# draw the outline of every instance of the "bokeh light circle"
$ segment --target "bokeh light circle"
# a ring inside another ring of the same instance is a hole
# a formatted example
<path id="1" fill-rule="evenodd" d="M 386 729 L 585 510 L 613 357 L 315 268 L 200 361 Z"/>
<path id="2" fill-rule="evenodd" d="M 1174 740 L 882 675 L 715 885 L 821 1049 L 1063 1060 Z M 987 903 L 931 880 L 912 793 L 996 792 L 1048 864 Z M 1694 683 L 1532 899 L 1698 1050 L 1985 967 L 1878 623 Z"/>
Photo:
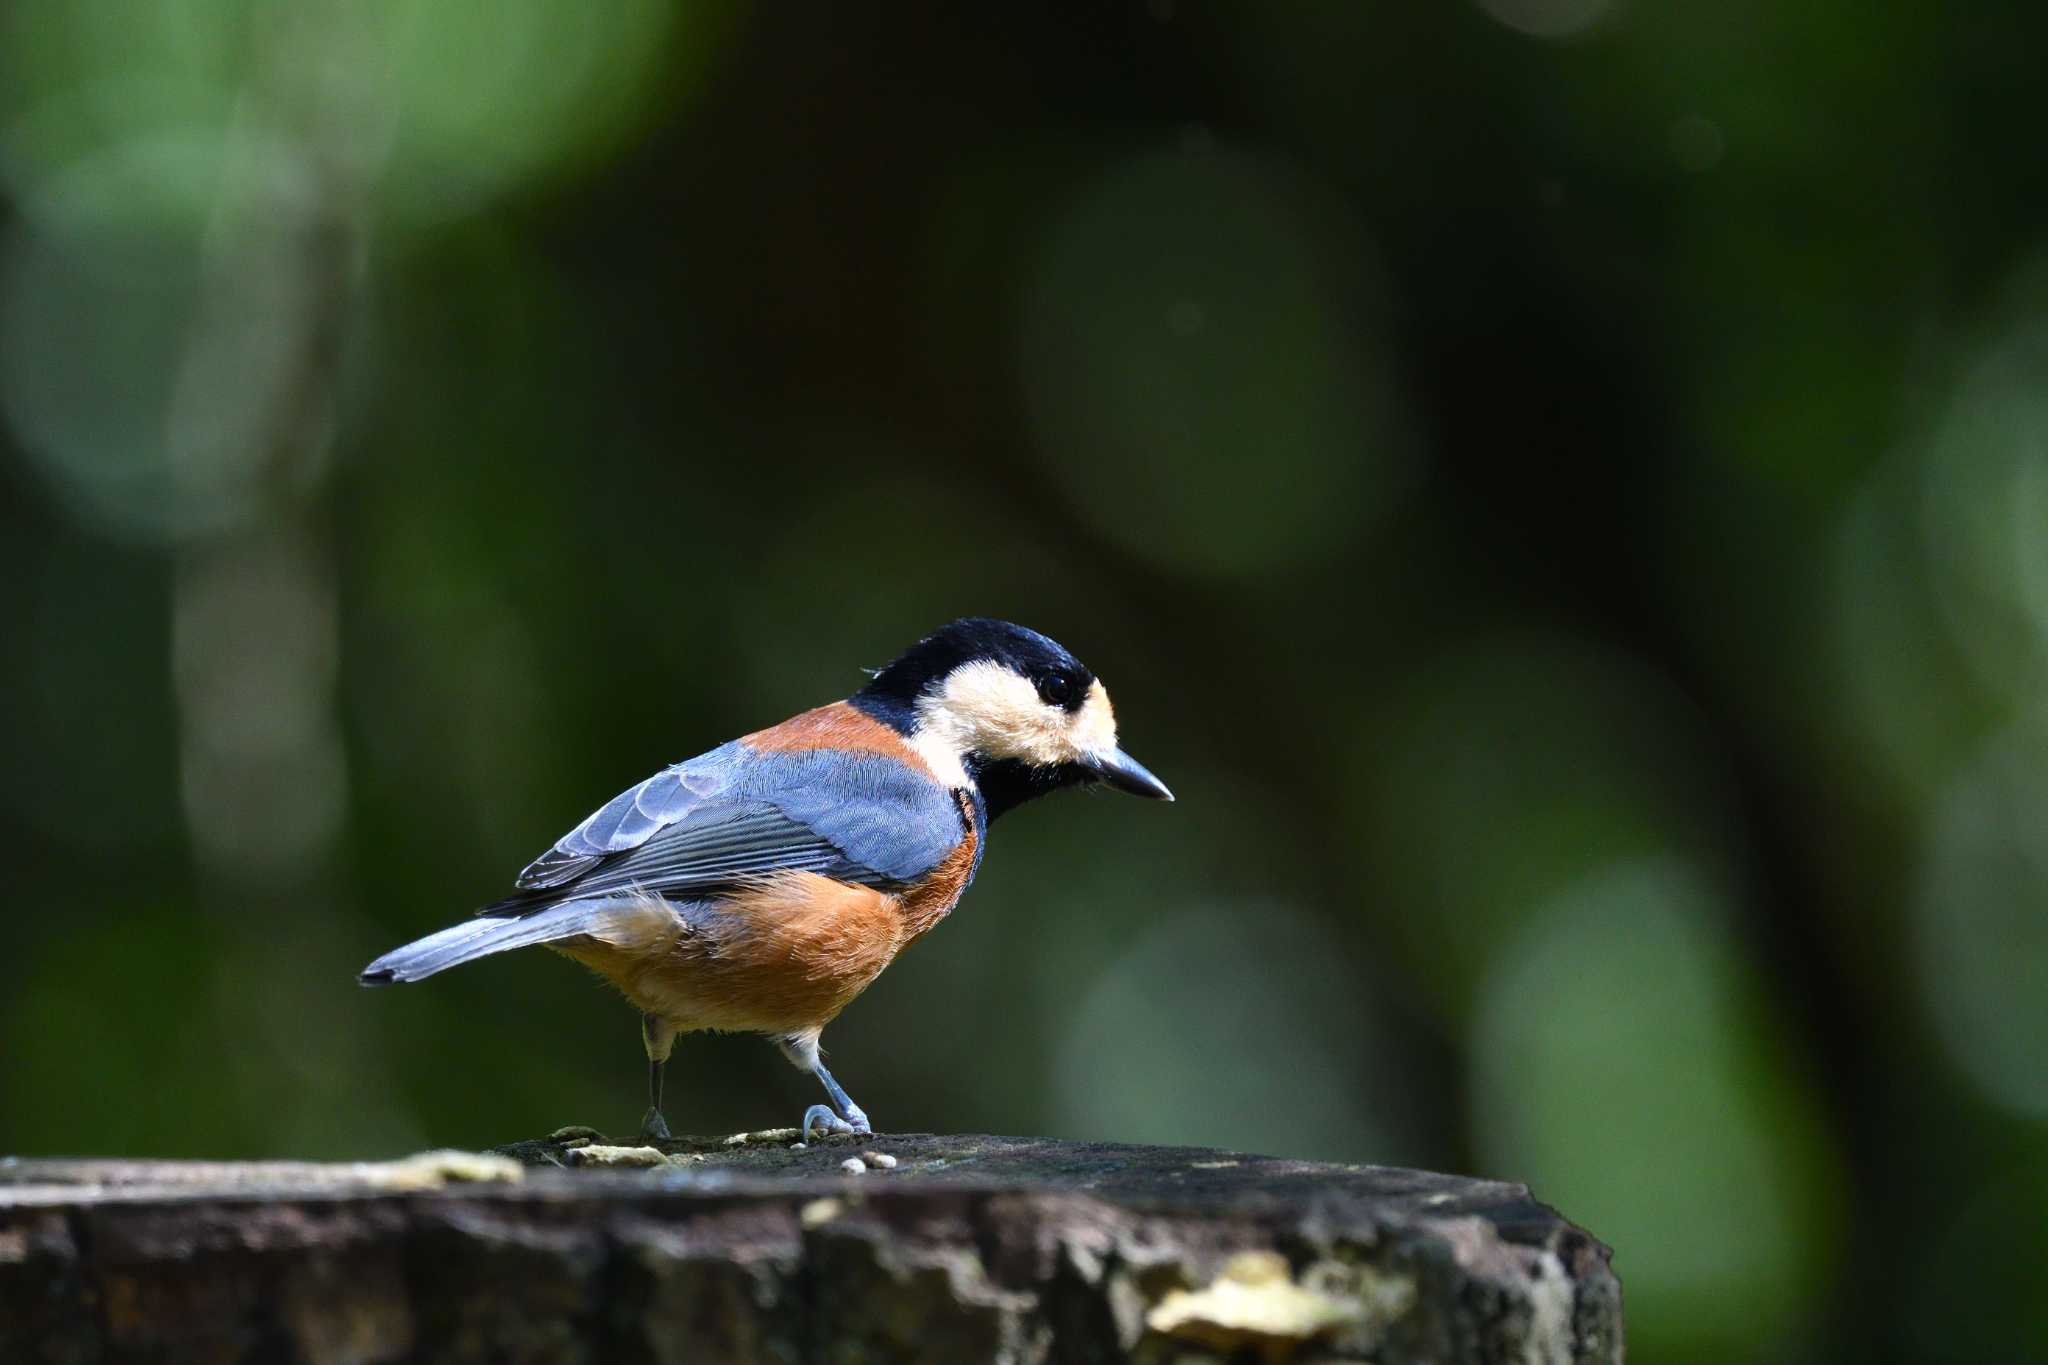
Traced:
<path id="1" fill-rule="evenodd" d="M 1341 945 L 1311 917 L 1289 904 L 1262 901 L 1201 903 L 1157 922 L 1103 965 L 1067 1011 L 1055 1065 L 1053 1097 L 1062 1131 L 1138 1141 L 1211 1145 L 1330 1159 L 1397 1162 L 1417 1145 L 1414 1127 L 1399 1102 L 1402 1072 L 1359 1000 L 1360 975 Z M 1337 1017 L 1348 1021 L 1341 1031 L 1327 1027 Z"/>
<path id="2" fill-rule="evenodd" d="M 1977 760 L 1957 775 L 1937 803 L 1929 824 L 1930 847 L 1913 907 L 1918 978 L 1939 1035 L 1960 1066 L 1993 1100 L 2038 1119 L 2048 1119 L 2048 935 L 2048 720 L 2038 717 L 1997 734 Z"/>
<path id="3" fill-rule="evenodd" d="M 1407 684 L 1363 719 L 1353 755 L 1354 828 L 1366 838 L 1373 875 L 1363 889 L 1371 913 L 1387 926 L 1408 976 L 1450 1020 L 1467 1018 L 1500 942 L 1520 930 L 1535 907 L 1594 870 L 1615 862 L 1677 850 L 1712 862 L 1735 856 L 1731 778 L 1707 745 L 1701 720 L 1667 679 L 1635 657 L 1598 642 L 1551 631 L 1506 630 L 1473 637 L 1431 659 L 1417 661 Z"/>
<path id="4" fill-rule="evenodd" d="M 1253 575 L 1326 556 L 1373 527 L 1397 495 L 1409 472 L 1404 432 L 1370 281 L 1347 282 L 1333 264 L 1332 241 L 1356 232 L 1281 171 L 1249 154 L 1211 147 L 1136 157 L 1119 164 L 1058 208 L 1041 247 L 1022 312 L 1018 362 L 1038 451 L 1077 509 L 1108 538 L 1172 569 L 1217 576 Z M 1344 243 L 1356 260 L 1361 242 Z"/>
<path id="5" fill-rule="evenodd" d="M 141 8 L 108 0 L 69 0 L 63 5 L 20 6 L 0 27 L 0 171 L 22 184 L 173 124 L 226 124 L 251 113 L 316 146 L 321 166 L 356 182 L 398 221 L 417 224 L 472 211 L 488 197 L 616 145 L 624 133 L 660 108 L 656 82 L 683 87 L 722 32 L 718 4 L 631 0 L 590 7 L 565 0 L 501 0 L 491 5 L 450 5 L 428 0 L 368 0 L 364 4 L 267 6 L 248 0 L 182 0 Z"/>
<path id="6" fill-rule="evenodd" d="M 224 130 L 197 128 L 114 145 L 39 183 L 0 251 L 0 409 L 28 452 L 84 520 L 143 538 L 175 537 L 222 527 L 249 515 L 261 496 L 260 485 L 281 457 L 318 459 L 317 441 L 283 451 L 283 413 L 304 358 L 314 303 L 292 248 L 311 194 L 295 147 L 258 129 Z"/>
<path id="7" fill-rule="evenodd" d="M 1951 632 L 1989 686 L 2016 698 L 2033 697 L 2048 677 L 2048 508 L 2048 325 L 2029 309 L 1972 355 L 1925 447 L 1917 452 L 1922 479 L 1919 529 L 1927 566 Z M 2048 285 L 2034 293 L 2048 297 Z"/>
<path id="8" fill-rule="evenodd" d="M 1795 1336 L 1826 1272 L 1835 1197 L 1817 1114 L 1770 1040 L 1776 1036 L 1729 932 L 1730 908 L 1705 877 L 1677 859 L 1653 858 L 1601 868 L 1540 907 L 1526 931 L 1503 944 L 1477 1021 L 1471 1086 L 1476 1139 L 1487 1172 L 1527 1180 L 1541 1198 L 1571 1209 L 1618 1249 L 1616 1267 L 1628 1288 L 1631 1345 L 1656 1358 L 1733 1359 Z"/>
<path id="9" fill-rule="evenodd" d="M 1592 28 L 1604 18 L 1612 7 L 1613 0 L 1478 0 L 1480 8 L 1503 25 L 1527 36 L 1545 39 L 1560 39 L 1575 36 Z"/>

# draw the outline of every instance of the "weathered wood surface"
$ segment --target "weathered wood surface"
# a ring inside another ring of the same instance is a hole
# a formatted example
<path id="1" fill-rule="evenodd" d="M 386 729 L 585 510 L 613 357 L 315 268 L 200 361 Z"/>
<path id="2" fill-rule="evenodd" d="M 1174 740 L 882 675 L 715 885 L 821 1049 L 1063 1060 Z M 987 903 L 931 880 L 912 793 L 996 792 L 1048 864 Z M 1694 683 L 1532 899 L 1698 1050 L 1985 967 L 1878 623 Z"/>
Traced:
<path id="1" fill-rule="evenodd" d="M 1604 1247 L 1516 1186 L 1391 1168 L 1327 1165 L 1213 1151 L 972 1136 L 902 1135 L 789 1147 L 789 1133 L 743 1143 L 682 1139 L 660 1153 L 571 1138 L 514 1144 L 494 1155 L 447 1153 L 369 1164 L 0 1161 L 0 1361 L 164 1361 L 971 1362 L 1609 1361 L 1622 1359 L 1621 1296 Z M 853 1175 L 841 1163 L 866 1151 L 895 1158 Z"/>

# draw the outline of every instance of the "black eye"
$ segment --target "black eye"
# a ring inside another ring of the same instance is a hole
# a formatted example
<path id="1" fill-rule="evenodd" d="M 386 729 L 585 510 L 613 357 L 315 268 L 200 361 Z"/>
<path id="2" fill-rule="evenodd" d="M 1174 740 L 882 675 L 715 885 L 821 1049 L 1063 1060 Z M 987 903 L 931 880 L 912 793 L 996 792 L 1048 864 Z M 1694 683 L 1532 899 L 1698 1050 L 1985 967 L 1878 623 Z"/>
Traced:
<path id="1" fill-rule="evenodd" d="M 1062 674 L 1055 673 L 1044 676 L 1038 683 L 1038 692 L 1043 701 L 1052 706 L 1065 706 L 1073 694 L 1073 686 L 1071 680 Z"/>

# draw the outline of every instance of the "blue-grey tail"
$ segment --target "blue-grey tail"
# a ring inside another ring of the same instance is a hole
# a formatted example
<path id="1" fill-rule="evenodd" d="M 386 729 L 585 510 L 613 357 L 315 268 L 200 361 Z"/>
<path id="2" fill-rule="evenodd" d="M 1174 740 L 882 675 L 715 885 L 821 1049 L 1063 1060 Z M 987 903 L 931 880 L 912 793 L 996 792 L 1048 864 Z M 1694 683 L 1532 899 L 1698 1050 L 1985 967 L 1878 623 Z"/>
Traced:
<path id="1" fill-rule="evenodd" d="M 649 903 L 645 897 L 604 896 L 558 902 L 517 919 L 485 914 L 389 951 L 369 964 L 358 976 L 362 985 L 377 986 L 421 980 L 453 967 L 505 951 L 604 932 L 616 926 L 623 915 L 646 911 Z"/>

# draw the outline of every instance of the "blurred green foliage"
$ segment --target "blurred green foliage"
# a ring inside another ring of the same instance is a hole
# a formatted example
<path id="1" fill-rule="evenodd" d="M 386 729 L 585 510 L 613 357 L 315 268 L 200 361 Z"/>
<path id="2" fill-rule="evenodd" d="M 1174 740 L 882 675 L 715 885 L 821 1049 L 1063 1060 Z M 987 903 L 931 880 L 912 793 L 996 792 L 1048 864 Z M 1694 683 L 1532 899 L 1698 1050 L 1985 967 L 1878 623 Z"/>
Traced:
<path id="1" fill-rule="evenodd" d="M 642 1068 L 631 1015 L 565 962 L 535 953 L 373 997 L 352 976 L 374 953 L 457 918 L 589 808 L 654 767 L 848 690 L 903 644 L 954 614 L 998 613 L 1052 632 L 1110 680 L 1130 747 L 1176 787 L 1174 808 L 1068 797 L 1006 819 L 971 897 L 830 1032 L 835 1068 L 882 1125 L 1206 1143 L 1516 1177 L 1614 1243 L 1643 1359 L 2019 1360 L 2048 1342 L 2048 742 L 2048 205 L 2032 144 L 2046 15 L 2017 7 L 1618 6 L 1608 0 L 1073 6 L 974 15 L 949 6 L 667 4 L 29 0 L 0 12 L 0 558 L 8 590 L 0 729 L 11 938 L 0 963 L 0 1151 L 353 1157 L 634 1120 Z M 670 1115 L 699 1132 L 793 1120 L 806 1084 L 756 1041 L 696 1039 L 677 1052 Z"/>

